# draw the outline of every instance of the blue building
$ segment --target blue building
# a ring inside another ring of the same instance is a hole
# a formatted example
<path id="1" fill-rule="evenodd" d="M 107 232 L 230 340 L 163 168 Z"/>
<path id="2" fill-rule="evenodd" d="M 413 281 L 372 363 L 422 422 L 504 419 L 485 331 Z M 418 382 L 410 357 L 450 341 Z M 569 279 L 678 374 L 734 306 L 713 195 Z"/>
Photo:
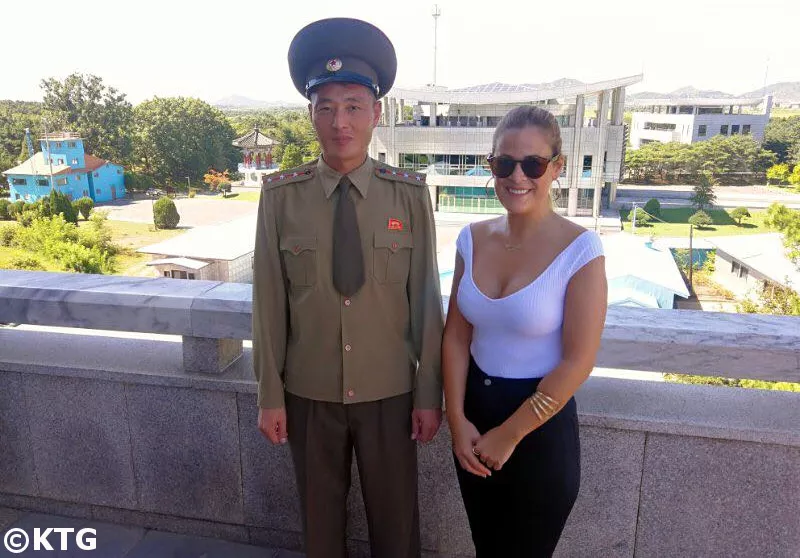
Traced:
<path id="1" fill-rule="evenodd" d="M 89 196 L 97 203 L 112 201 L 125 195 L 124 176 L 124 167 L 111 162 L 85 153 L 83 140 L 75 134 L 68 132 L 56 133 L 40 140 L 41 151 L 16 167 L 2 172 L 8 179 L 11 201 L 22 200 L 33 202 L 49 194 L 51 187 L 65 193 L 71 200 Z"/>

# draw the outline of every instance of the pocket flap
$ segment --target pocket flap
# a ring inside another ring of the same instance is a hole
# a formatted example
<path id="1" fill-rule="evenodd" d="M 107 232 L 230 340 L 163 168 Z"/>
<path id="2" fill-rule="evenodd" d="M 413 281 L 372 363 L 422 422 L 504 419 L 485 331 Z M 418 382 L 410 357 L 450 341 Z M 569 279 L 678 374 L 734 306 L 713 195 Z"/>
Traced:
<path id="1" fill-rule="evenodd" d="M 404 234 L 381 231 L 375 233 L 374 242 L 374 247 L 379 248 L 387 248 L 394 252 L 404 248 L 413 248 L 413 239 L 411 234 L 406 233 Z"/>
<path id="2" fill-rule="evenodd" d="M 280 250 L 290 252 L 295 255 L 307 250 L 312 251 L 316 250 L 317 241 L 316 237 L 305 237 L 289 236 L 280 239 Z"/>

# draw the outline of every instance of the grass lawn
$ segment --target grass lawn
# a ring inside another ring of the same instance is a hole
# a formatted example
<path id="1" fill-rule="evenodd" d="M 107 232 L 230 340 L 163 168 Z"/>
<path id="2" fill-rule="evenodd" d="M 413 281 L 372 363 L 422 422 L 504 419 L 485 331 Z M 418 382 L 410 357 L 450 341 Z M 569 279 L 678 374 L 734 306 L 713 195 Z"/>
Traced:
<path id="1" fill-rule="evenodd" d="M 228 194 L 224 199 L 219 195 L 219 199 L 223 199 L 239 201 L 258 202 L 260 198 L 260 190 L 256 190 L 254 191 L 240 192 L 236 193 L 236 192 Z"/>
<path id="2" fill-rule="evenodd" d="M 694 228 L 694 235 L 699 237 L 720 236 L 763 233 L 771 231 L 764 225 L 765 211 L 755 211 L 751 212 L 752 217 L 743 221 L 742 225 L 738 226 L 727 210 L 721 209 L 706 210 L 713 220 L 714 225 L 702 229 Z M 678 208 L 662 208 L 660 218 L 667 223 L 658 222 L 654 220 L 649 224 L 643 226 L 637 223 L 635 234 L 645 236 L 687 236 L 689 231 L 688 219 L 697 210 L 689 207 L 682 207 Z M 623 229 L 630 232 L 631 226 L 628 209 L 620 210 L 620 215 L 623 222 Z"/>
<path id="3" fill-rule="evenodd" d="M 112 241 L 120 248 L 120 252 L 115 256 L 116 270 L 116 275 L 154 277 L 152 270 L 145 265 L 152 259 L 150 255 L 135 253 L 137 248 L 165 240 L 183 233 L 186 229 L 166 230 L 156 230 L 152 224 L 108 220 L 106 222 L 112 232 Z M 15 248 L 0 246 L 0 269 L 10 269 L 12 259 L 20 257 L 35 257 L 42 262 L 47 271 L 63 271 L 62 267 L 58 262 L 46 260 L 39 255 L 23 250 Z M 15 221 L 0 223 L 0 225 L 18 226 Z M 86 226 L 87 221 L 79 221 L 78 226 Z"/>

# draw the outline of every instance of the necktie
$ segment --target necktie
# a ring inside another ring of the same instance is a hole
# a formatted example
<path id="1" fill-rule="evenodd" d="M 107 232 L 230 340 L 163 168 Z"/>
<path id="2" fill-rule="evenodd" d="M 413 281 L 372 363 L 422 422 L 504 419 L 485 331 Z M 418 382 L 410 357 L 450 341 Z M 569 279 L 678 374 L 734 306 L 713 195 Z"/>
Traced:
<path id="1" fill-rule="evenodd" d="M 354 295 L 365 282 L 363 255 L 355 206 L 350 195 L 351 181 L 344 175 L 338 184 L 339 196 L 334 218 L 333 243 L 333 267 L 332 274 L 334 287 L 343 295 L 348 297 Z"/>

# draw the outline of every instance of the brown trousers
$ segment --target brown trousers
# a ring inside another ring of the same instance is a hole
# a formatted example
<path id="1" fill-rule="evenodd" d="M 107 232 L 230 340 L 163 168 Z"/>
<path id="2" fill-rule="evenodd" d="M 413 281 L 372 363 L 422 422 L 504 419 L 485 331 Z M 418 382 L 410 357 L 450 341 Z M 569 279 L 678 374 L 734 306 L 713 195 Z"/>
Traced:
<path id="1" fill-rule="evenodd" d="M 411 417 L 413 402 L 412 393 L 376 401 L 348 405 L 311 400 L 286 393 L 287 427 L 302 508 L 307 558 L 346 558 L 346 541 L 347 497 L 351 483 L 351 464 L 354 449 L 365 503 L 372 558 L 418 558 L 420 554 L 416 445 L 411 439 Z"/>

